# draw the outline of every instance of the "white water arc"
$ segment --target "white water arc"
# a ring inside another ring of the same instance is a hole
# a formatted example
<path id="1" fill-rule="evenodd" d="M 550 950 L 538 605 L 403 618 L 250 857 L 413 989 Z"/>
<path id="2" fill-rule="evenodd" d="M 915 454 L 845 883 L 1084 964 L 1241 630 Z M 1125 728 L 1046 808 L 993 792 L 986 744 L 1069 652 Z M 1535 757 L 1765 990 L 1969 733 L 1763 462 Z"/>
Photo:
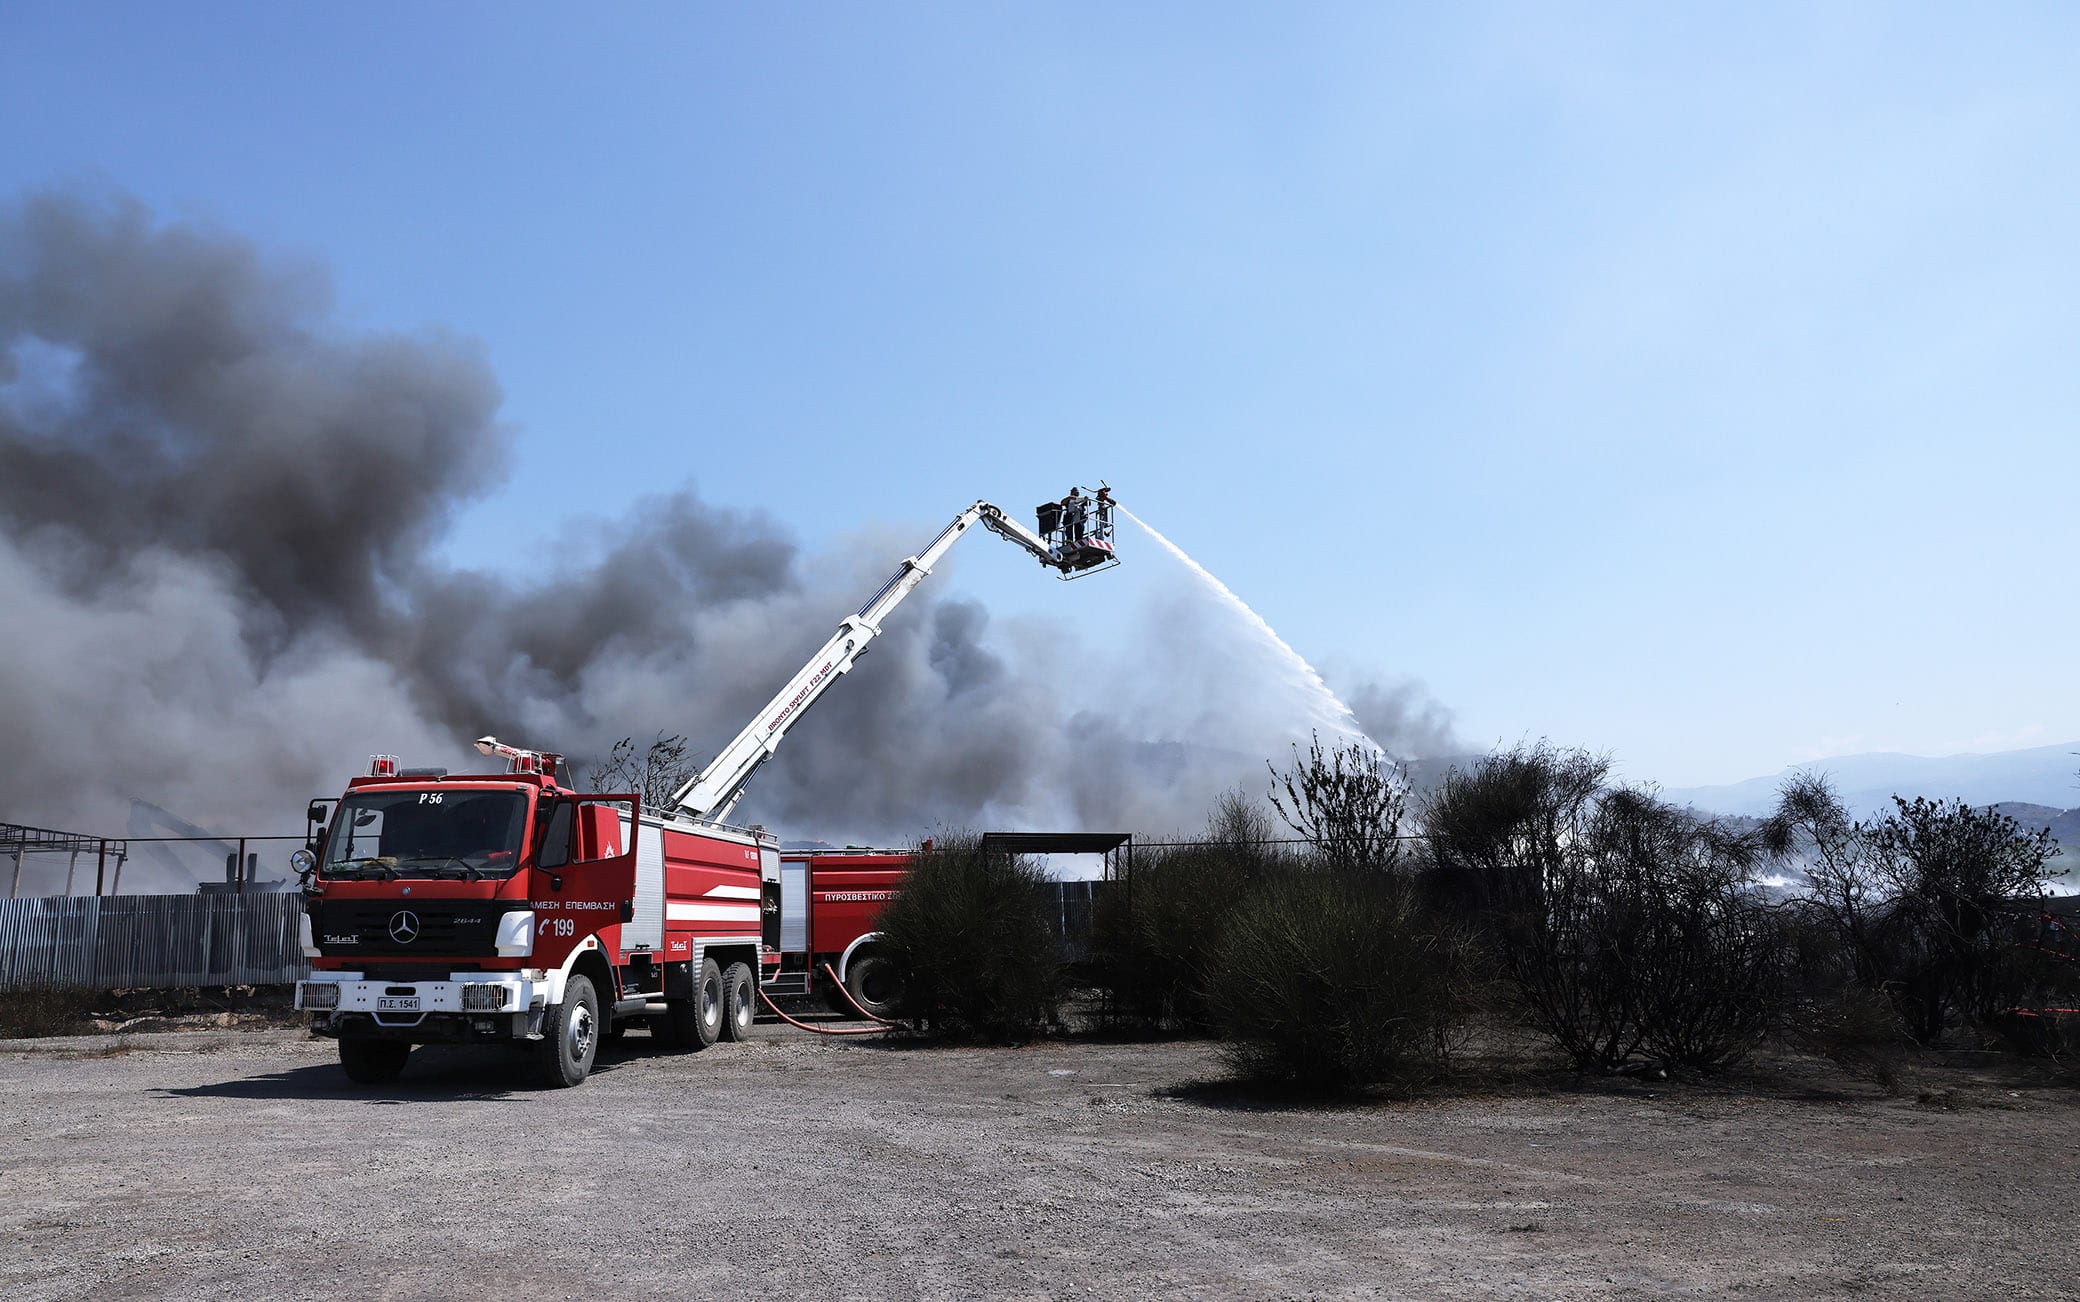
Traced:
<path id="1" fill-rule="evenodd" d="M 1252 608 L 1223 583 L 1168 538 L 1125 507 L 1116 508 L 1190 570 L 1236 617 L 1266 645 L 1289 679 L 1307 716 L 1309 725 L 1331 734 L 1339 734 L 1361 740 L 1378 752 L 1380 748 L 1366 734 L 1351 710 L 1340 700 L 1318 672 Z"/>

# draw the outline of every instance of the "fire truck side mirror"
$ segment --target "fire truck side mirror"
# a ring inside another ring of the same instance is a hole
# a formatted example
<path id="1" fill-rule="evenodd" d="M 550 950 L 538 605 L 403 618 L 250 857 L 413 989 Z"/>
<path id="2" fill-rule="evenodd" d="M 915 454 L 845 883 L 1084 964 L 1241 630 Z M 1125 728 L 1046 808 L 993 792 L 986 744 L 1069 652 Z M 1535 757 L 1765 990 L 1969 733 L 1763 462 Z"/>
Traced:
<path id="1" fill-rule="evenodd" d="M 315 851 L 322 838 L 330 813 L 329 802 L 321 800 L 314 800 L 308 806 L 306 815 L 307 823 L 306 842 L 307 848 Z"/>

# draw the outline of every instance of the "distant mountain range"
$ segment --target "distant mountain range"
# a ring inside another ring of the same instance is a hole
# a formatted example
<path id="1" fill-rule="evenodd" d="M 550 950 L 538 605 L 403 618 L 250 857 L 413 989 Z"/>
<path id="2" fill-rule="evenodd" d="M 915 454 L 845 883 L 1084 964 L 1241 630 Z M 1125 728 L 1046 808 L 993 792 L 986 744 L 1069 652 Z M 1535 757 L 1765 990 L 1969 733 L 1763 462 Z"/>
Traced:
<path id="1" fill-rule="evenodd" d="M 1829 758 L 1787 768 L 1776 774 L 1726 785 L 1664 790 L 1663 799 L 1710 813 L 1755 816 L 1770 813 L 1783 780 L 1798 772 L 1826 773 L 1849 811 L 1860 817 L 1891 812 L 1893 795 L 1939 799 L 1960 798 L 1971 804 L 2014 806 L 2005 810 L 2033 827 L 2056 821 L 2069 833 L 2052 832 L 2065 844 L 2080 845 L 2080 745 L 2077 741 L 2008 752 L 1927 757 L 1895 753 L 1871 753 Z"/>
<path id="2" fill-rule="evenodd" d="M 2061 810 L 2019 802 L 2004 802 L 1995 807 L 2002 813 L 2014 818 L 2026 830 L 2048 829 L 2063 851 L 2061 857 L 2053 866 L 2064 870 L 2068 874 L 2069 886 L 2080 886 L 2080 808 Z"/>

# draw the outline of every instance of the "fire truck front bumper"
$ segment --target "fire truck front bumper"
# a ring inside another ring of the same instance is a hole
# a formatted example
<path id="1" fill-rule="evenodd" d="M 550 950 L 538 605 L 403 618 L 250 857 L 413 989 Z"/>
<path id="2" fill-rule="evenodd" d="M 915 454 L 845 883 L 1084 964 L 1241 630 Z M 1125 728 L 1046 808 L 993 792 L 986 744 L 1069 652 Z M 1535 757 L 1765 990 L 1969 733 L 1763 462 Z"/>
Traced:
<path id="1" fill-rule="evenodd" d="M 354 972 L 314 972 L 296 988 L 296 1008 L 312 1012 L 312 1031 L 318 1035 L 424 1042 L 526 1039 L 538 1038 L 551 983 L 508 973 L 454 973 L 448 980 L 408 982 L 369 980 Z"/>

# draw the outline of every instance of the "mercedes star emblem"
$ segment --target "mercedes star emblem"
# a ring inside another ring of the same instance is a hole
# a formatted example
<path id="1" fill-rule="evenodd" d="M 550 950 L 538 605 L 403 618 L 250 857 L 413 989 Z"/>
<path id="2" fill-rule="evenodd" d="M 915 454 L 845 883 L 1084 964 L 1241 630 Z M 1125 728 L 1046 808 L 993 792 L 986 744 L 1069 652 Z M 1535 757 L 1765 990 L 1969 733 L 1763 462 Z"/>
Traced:
<path id="1" fill-rule="evenodd" d="M 398 911 L 389 921 L 389 934 L 396 943 L 407 944 L 416 939 L 420 931 L 420 922 L 416 915 L 409 911 Z"/>

